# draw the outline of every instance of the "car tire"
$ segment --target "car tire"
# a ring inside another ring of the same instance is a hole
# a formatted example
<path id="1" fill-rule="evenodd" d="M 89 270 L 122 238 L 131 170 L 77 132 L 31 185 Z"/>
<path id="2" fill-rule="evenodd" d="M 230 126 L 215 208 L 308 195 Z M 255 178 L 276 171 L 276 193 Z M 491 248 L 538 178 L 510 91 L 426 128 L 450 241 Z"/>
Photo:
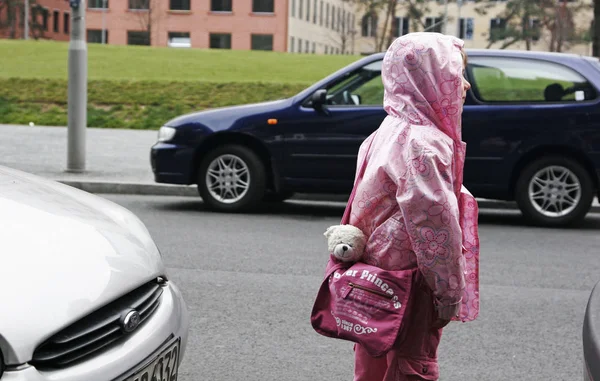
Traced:
<path id="1" fill-rule="evenodd" d="M 199 167 L 197 180 L 198 190 L 205 204 L 212 210 L 223 212 L 239 212 L 251 210 L 258 206 L 265 195 L 266 181 L 266 171 L 263 163 L 256 153 L 242 145 L 226 145 L 215 149 L 207 154 L 202 160 Z"/>
<path id="2" fill-rule="evenodd" d="M 553 227 L 564 226 L 580 222 L 590 210 L 594 195 L 594 188 L 592 179 L 584 167 L 576 161 L 566 157 L 556 156 L 546 156 L 530 163 L 522 170 L 515 187 L 515 199 L 525 218 L 530 222 L 536 225 Z"/>

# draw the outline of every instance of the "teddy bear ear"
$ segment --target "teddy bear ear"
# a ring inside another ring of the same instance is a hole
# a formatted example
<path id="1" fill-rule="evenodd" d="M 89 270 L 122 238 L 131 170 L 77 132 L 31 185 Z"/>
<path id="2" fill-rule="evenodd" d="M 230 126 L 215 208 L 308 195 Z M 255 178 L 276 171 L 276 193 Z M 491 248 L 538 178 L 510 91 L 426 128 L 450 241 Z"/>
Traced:
<path id="1" fill-rule="evenodd" d="M 330 226 L 324 233 L 323 235 L 327 237 L 329 237 L 330 236 L 332 232 L 335 227 L 336 226 Z"/>

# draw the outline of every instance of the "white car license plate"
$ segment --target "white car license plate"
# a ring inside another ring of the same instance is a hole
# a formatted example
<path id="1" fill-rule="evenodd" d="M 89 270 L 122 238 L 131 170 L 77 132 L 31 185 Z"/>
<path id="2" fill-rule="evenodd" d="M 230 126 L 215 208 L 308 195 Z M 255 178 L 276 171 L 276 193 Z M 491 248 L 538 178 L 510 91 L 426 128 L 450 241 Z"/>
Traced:
<path id="1" fill-rule="evenodd" d="M 147 364 L 133 374 L 127 377 L 124 381 L 177 381 L 179 357 L 180 341 L 178 338 L 162 351 Z"/>

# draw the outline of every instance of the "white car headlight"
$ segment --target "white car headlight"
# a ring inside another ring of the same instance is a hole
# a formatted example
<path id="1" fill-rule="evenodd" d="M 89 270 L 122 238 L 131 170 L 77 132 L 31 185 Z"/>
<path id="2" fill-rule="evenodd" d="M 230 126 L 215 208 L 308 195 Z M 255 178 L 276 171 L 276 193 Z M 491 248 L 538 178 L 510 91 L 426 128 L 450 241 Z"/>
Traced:
<path id="1" fill-rule="evenodd" d="M 158 134 L 158 141 L 161 142 L 165 142 L 170 140 L 175 136 L 176 130 L 175 128 L 166 126 L 164 126 L 159 129 Z"/>

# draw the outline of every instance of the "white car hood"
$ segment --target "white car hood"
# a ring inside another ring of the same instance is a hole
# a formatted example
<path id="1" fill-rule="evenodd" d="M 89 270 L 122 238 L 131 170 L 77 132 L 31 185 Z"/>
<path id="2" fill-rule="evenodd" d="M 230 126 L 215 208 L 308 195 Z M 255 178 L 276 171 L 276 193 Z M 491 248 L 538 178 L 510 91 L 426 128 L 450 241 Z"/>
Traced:
<path id="1" fill-rule="evenodd" d="M 131 213 L 117 205 L 94 195 L 51 181 L 0 166 L 0 279 L 4 282 L 0 310 L 0 344 L 6 364 L 19 364 L 29 361 L 36 347 L 53 334 L 101 306 L 165 272 L 159 252 L 144 225 Z"/>

